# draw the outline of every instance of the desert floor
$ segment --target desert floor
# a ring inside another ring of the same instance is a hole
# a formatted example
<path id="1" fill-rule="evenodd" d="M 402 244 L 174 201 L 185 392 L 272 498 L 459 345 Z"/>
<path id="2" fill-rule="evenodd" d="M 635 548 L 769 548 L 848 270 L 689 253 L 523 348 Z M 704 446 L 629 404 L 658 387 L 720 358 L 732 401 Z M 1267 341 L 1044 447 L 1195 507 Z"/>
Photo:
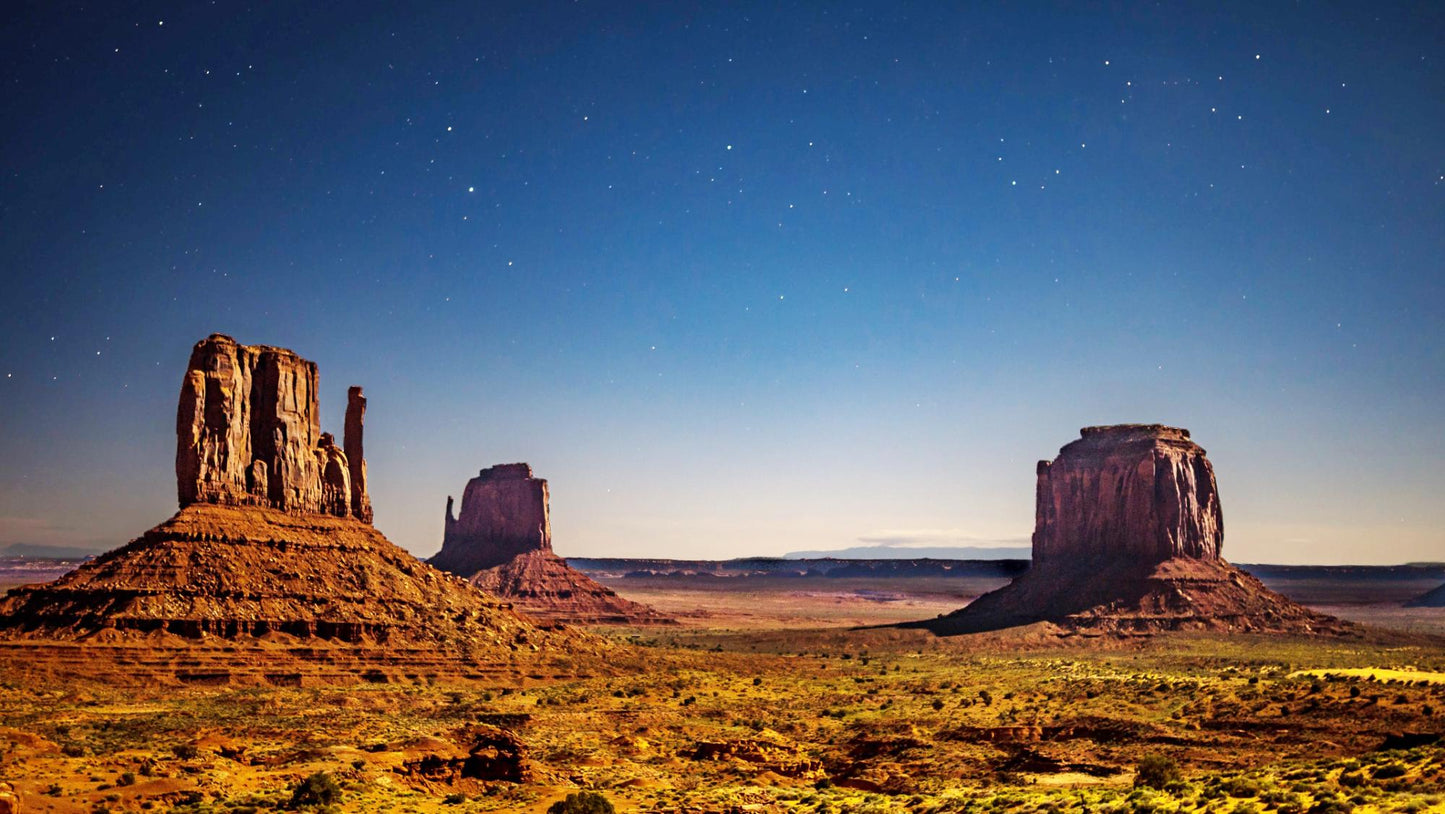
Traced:
<path id="1" fill-rule="evenodd" d="M 1046 626 L 944 639 L 919 631 L 851 628 L 935 616 L 1002 581 L 946 579 L 850 580 L 625 578 L 611 583 L 626 595 L 683 617 L 677 627 L 599 630 L 613 641 L 618 658 L 578 667 L 576 679 L 546 680 L 519 675 L 493 683 L 396 683 L 314 687 L 138 685 L 121 673 L 105 680 L 42 681 L 0 674 L 0 778 L 14 785 L 25 811 L 261 811 L 289 807 L 302 780 L 322 772 L 336 787 L 332 811 L 542 811 L 571 791 L 596 790 L 620 811 L 757 812 L 1028 811 L 1445 811 L 1445 639 L 1445 610 L 1405 610 L 1394 600 L 1373 603 L 1355 586 L 1312 586 L 1311 604 L 1372 625 L 1359 636 L 1324 640 L 1192 633 L 1136 637 L 1061 635 Z M 1141 764 L 1156 788 L 1134 784 Z"/>

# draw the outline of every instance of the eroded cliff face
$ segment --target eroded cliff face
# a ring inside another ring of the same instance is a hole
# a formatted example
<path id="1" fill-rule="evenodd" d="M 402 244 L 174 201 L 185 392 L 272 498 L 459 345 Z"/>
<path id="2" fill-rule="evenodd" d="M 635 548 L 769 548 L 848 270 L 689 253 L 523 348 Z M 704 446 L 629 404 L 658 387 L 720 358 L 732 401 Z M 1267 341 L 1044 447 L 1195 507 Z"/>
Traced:
<path id="1" fill-rule="evenodd" d="M 945 635 L 979 632 L 1045 622 L 1070 630 L 1089 629 L 1131 634 L 1184 629 L 1342 634 L 1349 624 L 1318 614 L 1279 595 L 1222 559 L 1223 521 L 1215 477 L 1205 453 L 1183 429 L 1151 424 L 1088 427 L 1053 460 L 1038 464 L 1036 517 L 1031 568 L 1007 586 L 984 595 L 953 614 L 914 624 Z"/>
<path id="2" fill-rule="evenodd" d="M 479 475 L 468 482 L 463 494 L 460 517 L 453 516 L 453 501 L 448 499 L 442 550 L 429 561 L 434 566 L 465 577 L 510 561 L 518 555 L 532 551 L 552 551 L 547 480 L 532 477 L 531 467 L 524 463 L 497 465 L 480 471 Z"/>
<path id="3" fill-rule="evenodd" d="M 361 433 L 365 402 L 357 387 L 349 405 L 344 449 L 320 431 L 317 365 L 284 348 L 242 345 L 226 335 L 214 334 L 194 346 L 178 404 L 176 472 L 179 505 L 183 508 L 196 503 L 262 506 L 286 511 L 316 512 L 371 521 L 370 502 L 366 492 Z M 348 453 L 354 449 L 356 460 L 350 460 Z"/>
<path id="4" fill-rule="evenodd" d="M 1055 461 L 1040 461 L 1037 470 L 1036 528 L 1033 535 L 1033 565 L 1041 569 L 1077 567 L 1080 561 L 1125 561 L 1145 566 L 1177 557 L 1211 560 L 1220 558 L 1223 534 L 1222 513 L 1213 469 L 1202 448 L 1190 440 L 1188 430 L 1158 425 L 1117 425 L 1083 428 L 1080 439 L 1063 447 Z"/>

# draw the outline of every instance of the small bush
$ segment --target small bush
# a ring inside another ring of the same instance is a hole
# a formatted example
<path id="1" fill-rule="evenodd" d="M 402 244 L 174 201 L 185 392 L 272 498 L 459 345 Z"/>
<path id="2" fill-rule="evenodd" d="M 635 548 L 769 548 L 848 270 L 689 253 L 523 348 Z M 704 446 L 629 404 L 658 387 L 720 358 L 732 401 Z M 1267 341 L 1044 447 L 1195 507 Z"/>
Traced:
<path id="1" fill-rule="evenodd" d="M 569 794 L 565 799 L 552 804 L 547 810 L 547 814 L 614 814 L 615 810 L 612 804 L 602 795 L 597 792 L 583 792 Z"/>
<path id="2" fill-rule="evenodd" d="M 1137 764 L 1134 785 L 1138 787 L 1147 787 L 1161 790 L 1171 783 L 1179 782 L 1182 778 L 1180 770 L 1175 761 L 1167 756 L 1153 753 L 1143 755 Z"/>
<path id="3" fill-rule="evenodd" d="M 294 808 L 304 807 L 327 806 L 336 803 L 342 791 L 332 776 L 325 772 L 317 772 L 303 779 L 294 790 L 289 805 Z"/>

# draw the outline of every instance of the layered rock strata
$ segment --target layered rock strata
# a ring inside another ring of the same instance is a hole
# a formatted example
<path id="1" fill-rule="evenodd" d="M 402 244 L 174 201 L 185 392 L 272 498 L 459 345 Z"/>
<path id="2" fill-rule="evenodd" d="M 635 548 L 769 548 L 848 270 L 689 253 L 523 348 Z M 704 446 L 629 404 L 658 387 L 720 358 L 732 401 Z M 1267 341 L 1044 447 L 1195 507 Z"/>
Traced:
<path id="1" fill-rule="evenodd" d="M 498 602 L 451 576 L 434 570 L 393 544 L 368 524 L 323 513 L 284 512 L 266 507 L 195 504 L 125 545 L 85 564 L 52 583 L 13 589 L 0 604 L 0 628 L 13 632 L 42 632 L 57 638 L 85 637 L 103 631 L 175 634 L 190 639 L 263 637 L 269 634 L 352 643 L 442 645 L 463 648 L 482 641 L 505 649 L 540 638 L 538 630 Z"/>
<path id="2" fill-rule="evenodd" d="M 626 599 L 570 566 L 552 551 L 547 480 L 533 477 L 529 464 L 513 462 L 484 469 L 468 483 L 463 495 L 460 516 L 455 515 L 453 499 L 448 496 L 442 549 L 428 563 L 465 578 L 483 590 L 514 604 L 524 614 L 548 623 L 589 624 L 665 624 L 674 622 L 646 605 Z"/>
<path id="3" fill-rule="evenodd" d="M 365 465 L 362 456 L 362 418 L 366 404 L 359 388 L 354 388 L 342 448 L 337 446 L 332 435 L 320 432 L 317 365 L 284 348 L 242 345 L 226 335 L 214 334 L 194 346 L 178 404 L 176 466 L 178 501 L 182 508 L 197 503 L 262 506 L 288 511 L 319 512 L 371 521 L 370 502 L 365 490 Z M 355 462 L 349 459 L 347 450 L 354 450 Z"/>
<path id="4" fill-rule="evenodd" d="M 1268 590 L 1260 581 L 1222 560 L 1223 518 L 1214 471 L 1205 454 L 1184 429 L 1154 424 L 1088 427 L 1052 461 L 1041 461 L 1037 467 L 1036 518 L 1031 569 L 1003 588 L 984 595 L 954 614 L 920 624 L 941 633 L 969 633 L 1046 621 L 1069 628 L 1141 631 L 1201 628 L 1206 629 L 1310 632 L 1343 629 L 1344 623 L 1312 611 Z"/>

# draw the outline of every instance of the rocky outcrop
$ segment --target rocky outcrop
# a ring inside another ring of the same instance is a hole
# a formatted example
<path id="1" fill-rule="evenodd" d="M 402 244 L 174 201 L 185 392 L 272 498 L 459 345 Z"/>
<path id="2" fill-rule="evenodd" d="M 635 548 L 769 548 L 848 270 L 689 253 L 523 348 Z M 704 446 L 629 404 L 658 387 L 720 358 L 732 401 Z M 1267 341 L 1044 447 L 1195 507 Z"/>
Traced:
<path id="1" fill-rule="evenodd" d="M 351 386 L 348 391 L 348 400 L 344 428 L 344 453 L 348 464 L 352 514 L 363 522 L 372 523 L 373 513 L 367 487 L 367 467 L 364 455 L 363 430 L 367 401 L 360 386 Z"/>
<path id="2" fill-rule="evenodd" d="M 198 503 L 261 506 L 288 511 L 319 512 L 371 521 L 370 502 L 365 490 L 365 465 L 362 456 L 362 418 L 365 402 L 357 387 L 349 409 L 344 446 L 357 452 L 354 463 L 330 435 L 320 432 L 317 365 L 284 348 L 242 345 L 226 335 L 213 334 L 193 348 L 178 405 L 176 466 L 178 501 L 182 508 Z M 361 483 L 353 483 L 359 472 Z"/>
<path id="3" fill-rule="evenodd" d="M 1223 532 L 1222 514 L 1213 470 L 1202 448 L 1190 440 L 1188 430 L 1156 425 L 1119 425 L 1083 428 L 1081 438 L 1063 447 L 1056 461 L 1040 461 L 1037 468 L 1036 526 L 1033 538 L 1033 561 L 1036 566 L 1077 565 L 1079 560 L 1129 560 L 1136 563 L 1161 562 L 1176 557 L 1210 560 L 1219 559 Z"/>
<path id="4" fill-rule="evenodd" d="M 1406 603 L 1406 607 L 1445 607 L 1445 585 L 1442 585 L 1413 599 Z"/>
<path id="5" fill-rule="evenodd" d="M 448 496 L 442 549 L 428 561 L 431 565 L 465 578 L 488 593 L 513 603 L 523 613 L 543 622 L 579 624 L 665 624 L 674 622 L 648 606 L 625 599 L 571 566 L 552 552 L 547 480 L 533 477 L 529 464 L 513 462 L 484 469 L 466 485 L 459 518 L 453 514 L 453 499 Z"/>
<path id="6" fill-rule="evenodd" d="M 1041 461 L 1037 467 L 1036 517 L 1031 568 L 1007 586 L 982 596 L 966 607 L 939 619 L 915 624 L 945 634 L 979 632 L 1045 621 L 1065 628 L 1145 632 L 1180 629 L 1250 630 L 1292 632 L 1340 632 L 1348 625 L 1312 611 L 1268 590 L 1260 581 L 1222 560 L 1223 522 L 1215 476 L 1203 449 L 1190 440 L 1188 430 L 1154 424 L 1084 427 L 1080 439 L 1063 447 L 1055 461 Z"/>
<path id="7" fill-rule="evenodd" d="M 462 580 L 432 568 L 386 540 L 371 524 L 361 437 L 365 403 L 360 388 L 351 388 L 344 449 L 317 427 L 316 366 L 286 349 L 238 344 L 227 336 L 213 335 L 195 346 L 183 384 L 178 426 L 177 473 L 181 510 L 167 522 L 48 584 L 16 587 L 0 603 L 0 656 L 43 642 L 163 643 L 225 641 L 226 647 L 195 650 L 230 660 L 215 669 L 203 668 L 201 655 L 178 657 L 190 681 L 227 682 L 238 663 L 273 664 L 289 646 L 305 649 L 301 668 L 262 670 L 268 681 L 305 682 L 305 663 L 326 663 L 355 680 L 386 680 L 391 667 L 409 677 L 441 674 L 467 676 L 522 661 L 535 664 L 548 651 L 575 657 L 602 646 L 586 634 L 544 630 Z M 342 651 L 344 659 L 319 654 L 328 648 Z"/>
<path id="8" fill-rule="evenodd" d="M 523 463 L 497 465 L 483 470 L 468 483 L 463 493 L 460 517 L 453 516 L 453 500 L 448 496 L 442 549 L 429 562 L 436 567 L 465 576 L 506 563 L 518 555 L 531 551 L 552 551 L 547 481 L 533 477 L 530 465 Z"/>

